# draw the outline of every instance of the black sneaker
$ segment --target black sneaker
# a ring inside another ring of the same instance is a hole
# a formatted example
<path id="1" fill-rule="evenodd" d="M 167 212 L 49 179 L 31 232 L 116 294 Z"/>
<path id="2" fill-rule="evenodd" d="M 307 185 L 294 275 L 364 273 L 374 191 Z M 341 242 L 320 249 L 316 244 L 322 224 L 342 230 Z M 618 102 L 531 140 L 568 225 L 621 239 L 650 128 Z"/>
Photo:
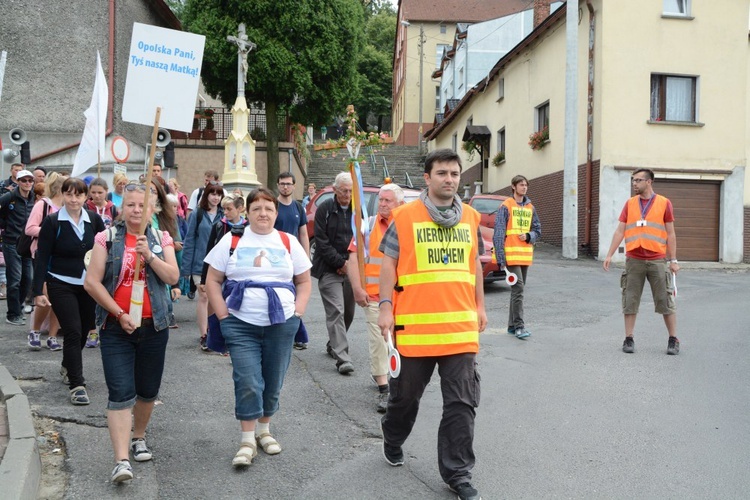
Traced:
<path id="1" fill-rule="evenodd" d="M 631 337 L 626 337 L 622 347 L 623 352 L 628 353 L 633 353 L 634 351 L 634 339 Z"/>
<path id="2" fill-rule="evenodd" d="M 133 459 L 137 462 L 141 462 L 148 461 L 152 459 L 152 454 L 150 450 L 147 446 L 144 438 L 133 438 L 131 441 L 131 450 L 133 455 Z"/>
<path id="3" fill-rule="evenodd" d="M 460 483 L 454 487 L 450 487 L 451 491 L 456 492 L 458 500 L 481 500 L 481 496 L 477 490 L 470 483 L 466 482 L 467 483 Z"/>
<path id="4" fill-rule="evenodd" d="M 383 439 L 383 453 L 384 457 L 388 464 L 395 467 L 404 465 L 404 457 L 403 452 L 401 447 L 394 446 L 388 445 Z"/>
<path id="5" fill-rule="evenodd" d="M 201 336 L 199 342 L 201 350 L 205 352 L 209 351 L 209 349 L 207 345 L 207 336 Z"/>
<path id="6" fill-rule="evenodd" d="M 668 355 L 676 355 L 679 353 L 680 347 L 680 343 L 678 338 L 670 336 L 669 338 L 667 352 Z"/>

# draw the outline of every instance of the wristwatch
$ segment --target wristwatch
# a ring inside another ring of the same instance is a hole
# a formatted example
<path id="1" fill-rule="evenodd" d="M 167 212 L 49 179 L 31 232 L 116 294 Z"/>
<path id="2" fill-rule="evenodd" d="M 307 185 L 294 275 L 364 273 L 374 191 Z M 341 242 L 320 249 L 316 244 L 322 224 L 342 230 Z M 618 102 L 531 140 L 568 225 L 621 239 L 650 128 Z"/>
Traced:
<path id="1" fill-rule="evenodd" d="M 678 264 L 678 260 L 676 259 L 672 259 L 668 261 L 670 262 L 668 263 L 673 263 Z"/>

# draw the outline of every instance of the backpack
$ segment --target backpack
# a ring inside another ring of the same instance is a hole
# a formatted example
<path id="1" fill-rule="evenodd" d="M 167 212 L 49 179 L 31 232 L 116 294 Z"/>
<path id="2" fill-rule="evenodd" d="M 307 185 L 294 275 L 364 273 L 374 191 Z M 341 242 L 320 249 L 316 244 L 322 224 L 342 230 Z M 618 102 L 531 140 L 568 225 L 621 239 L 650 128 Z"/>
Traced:
<path id="1" fill-rule="evenodd" d="M 23 232 L 17 240 L 17 244 L 16 248 L 17 252 L 21 257 L 26 258 L 32 258 L 31 250 L 31 246 L 34 240 L 39 239 L 36 237 L 32 237 Z M 46 218 L 49 212 L 49 204 L 44 200 L 44 205 L 43 212 L 42 221 Z"/>

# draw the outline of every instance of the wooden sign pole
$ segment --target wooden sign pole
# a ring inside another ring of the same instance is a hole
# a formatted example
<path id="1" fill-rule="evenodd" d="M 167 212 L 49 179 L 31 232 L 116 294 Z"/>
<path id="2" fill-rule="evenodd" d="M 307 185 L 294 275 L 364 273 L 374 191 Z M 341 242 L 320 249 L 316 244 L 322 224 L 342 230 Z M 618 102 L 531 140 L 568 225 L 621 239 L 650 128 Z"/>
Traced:
<path id="1" fill-rule="evenodd" d="M 152 170 L 153 163 L 155 158 L 157 138 L 161 111 L 161 107 L 157 107 L 155 117 L 151 140 L 151 146 L 149 154 L 149 161 L 147 167 L 147 175 L 145 183 L 144 202 L 143 214 L 138 234 L 146 234 L 146 228 L 150 221 L 148 216 L 151 190 Z M 131 296 L 130 311 L 129 315 L 137 327 L 141 326 L 144 289 L 145 287 L 145 282 L 139 279 L 141 268 L 141 260 L 139 257 L 136 261 L 135 272 Z"/>

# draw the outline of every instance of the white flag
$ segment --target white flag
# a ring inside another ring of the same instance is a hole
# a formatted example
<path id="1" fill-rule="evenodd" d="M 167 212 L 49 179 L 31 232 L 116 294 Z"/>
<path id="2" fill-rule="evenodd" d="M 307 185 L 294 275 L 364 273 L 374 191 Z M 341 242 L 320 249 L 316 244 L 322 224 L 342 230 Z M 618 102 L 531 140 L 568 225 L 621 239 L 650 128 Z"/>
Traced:
<path id="1" fill-rule="evenodd" d="M 99 52 L 97 50 L 97 65 L 94 89 L 90 106 L 84 113 L 86 122 L 81 142 L 76 155 L 71 176 L 75 177 L 79 176 L 99 161 L 99 156 L 104 157 L 105 153 L 105 141 L 108 95 L 108 90 L 101 63 Z"/>

